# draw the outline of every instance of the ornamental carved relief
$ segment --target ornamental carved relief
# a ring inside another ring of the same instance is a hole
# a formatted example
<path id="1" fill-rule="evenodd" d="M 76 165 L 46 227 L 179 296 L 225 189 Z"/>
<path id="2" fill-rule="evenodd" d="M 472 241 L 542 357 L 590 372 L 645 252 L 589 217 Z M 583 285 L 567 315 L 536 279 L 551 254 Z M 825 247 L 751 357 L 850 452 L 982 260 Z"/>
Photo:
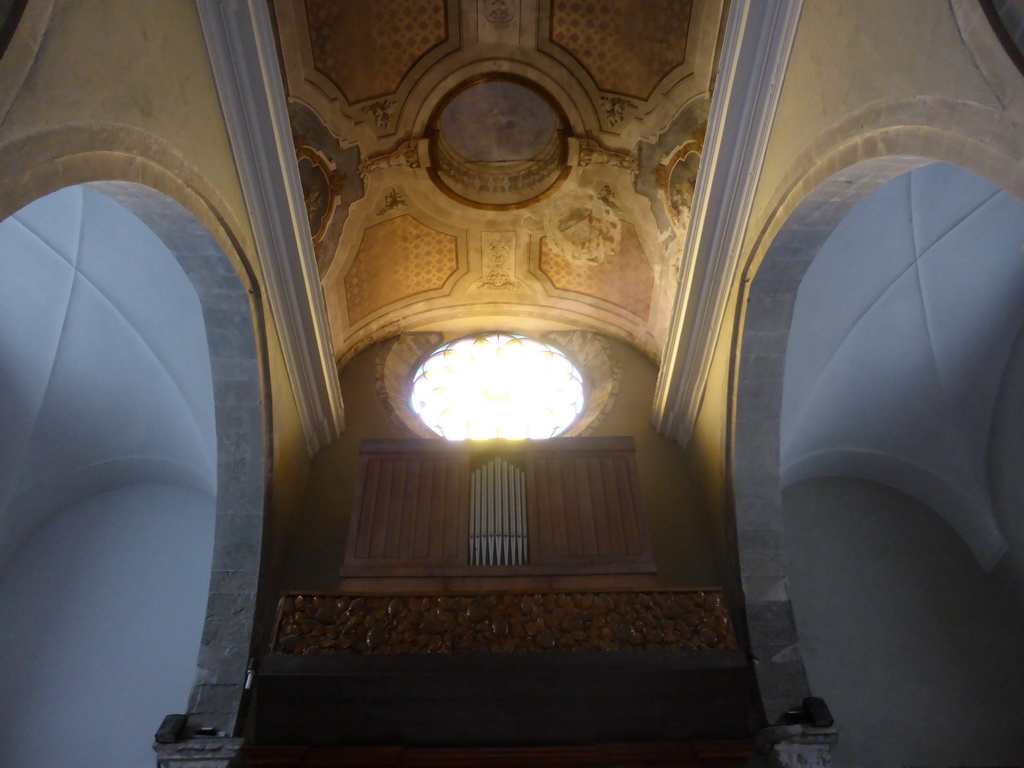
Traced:
<path id="1" fill-rule="evenodd" d="M 376 213 L 377 216 L 384 216 L 392 212 L 403 209 L 407 206 L 407 202 L 403 194 L 396 189 L 391 189 L 384 198 L 384 204 Z"/>
<path id="2" fill-rule="evenodd" d="M 624 122 L 628 115 L 637 110 L 637 105 L 628 99 L 617 97 L 601 96 L 601 107 L 605 120 L 611 128 L 617 127 L 620 123 Z"/>
<path id="3" fill-rule="evenodd" d="M 481 8 L 484 18 L 489 22 L 493 24 L 503 24 L 511 22 L 515 18 L 517 6 L 516 0 L 481 0 Z"/>
<path id="4" fill-rule="evenodd" d="M 391 100 L 384 99 L 376 101 L 361 108 L 361 112 L 371 118 L 374 124 L 381 129 L 387 129 L 391 123 L 393 110 L 397 103 Z"/>
<path id="5" fill-rule="evenodd" d="M 359 174 L 365 184 L 368 180 L 371 174 L 391 168 L 405 168 L 418 169 L 420 165 L 418 146 L 416 141 L 411 140 L 403 143 L 393 152 L 368 158 L 362 161 L 359 166 Z"/>
<path id="6" fill-rule="evenodd" d="M 509 291 L 523 289 L 523 282 L 514 276 L 515 232 L 497 233 L 486 232 L 482 234 L 484 276 L 473 283 L 473 288 L 488 291 Z"/>
<path id="7" fill-rule="evenodd" d="M 721 591 L 667 591 L 631 592 L 398 596 L 313 595 L 293 594 L 282 599 L 272 651 L 279 654 L 346 655 L 426 653 L 500 653 L 598 651 L 662 651 L 691 652 L 736 649 L 736 641 Z"/>
<path id="8" fill-rule="evenodd" d="M 585 190 L 577 190 L 567 196 L 558 204 L 550 207 L 544 219 L 544 230 L 547 247 L 553 255 L 573 265 L 592 266 L 600 264 L 618 251 L 621 239 L 621 222 L 609 199 Z"/>
<path id="9" fill-rule="evenodd" d="M 606 165 L 617 168 L 621 168 L 629 171 L 634 182 L 639 171 L 639 163 L 638 154 L 635 148 L 630 153 L 616 152 L 605 149 L 591 139 L 579 139 L 579 145 L 578 166 L 583 167 L 591 165 Z"/>

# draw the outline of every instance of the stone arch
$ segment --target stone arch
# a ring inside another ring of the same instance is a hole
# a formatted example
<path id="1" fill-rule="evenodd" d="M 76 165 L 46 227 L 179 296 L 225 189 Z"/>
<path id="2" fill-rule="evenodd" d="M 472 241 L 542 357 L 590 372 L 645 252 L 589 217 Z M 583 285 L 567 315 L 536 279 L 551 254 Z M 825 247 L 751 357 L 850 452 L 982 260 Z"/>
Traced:
<path id="1" fill-rule="evenodd" d="M 217 458 L 217 494 L 213 558 L 205 622 L 188 709 L 187 738 L 203 727 L 224 736 L 233 737 L 242 703 L 255 614 L 271 439 L 269 418 L 263 418 L 270 399 L 262 303 L 258 280 L 245 255 L 247 234 L 213 186 L 176 151 L 149 134 L 123 126 L 64 126 L 17 139 L 0 148 L 5 163 L 0 178 L 0 220 L 49 193 L 72 185 L 85 185 L 119 203 L 146 224 L 175 257 L 197 292 L 205 324 L 213 379 Z"/>
<path id="2" fill-rule="evenodd" d="M 780 183 L 741 274 L 734 366 L 732 374 L 731 465 L 740 564 L 752 650 L 758 660 L 757 675 L 766 717 L 772 723 L 810 692 L 799 649 L 783 564 L 780 480 L 780 420 L 786 349 L 797 289 L 819 248 L 854 206 L 869 193 L 900 174 L 938 160 L 964 168 L 1024 200 L 1019 131 L 1005 113 L 975 104 L 927 96 L 883 105 L 871 105 L 846 117 L 798 156 Z"/>
<path id="3" fill-rule="evenodd" d="M 13 3 L 7 12 L 9 21 L 13 25 L 13 29 L 3 29 L 3 33 L 10 35 L 3 50 L 0 50 L 0 122 L 5 118 L 28 74 L 43 40 L 54 4 L 54 0 L 25 0 L 21 3 Z M 4 26 L 0 19 L 0 27 Z"/>

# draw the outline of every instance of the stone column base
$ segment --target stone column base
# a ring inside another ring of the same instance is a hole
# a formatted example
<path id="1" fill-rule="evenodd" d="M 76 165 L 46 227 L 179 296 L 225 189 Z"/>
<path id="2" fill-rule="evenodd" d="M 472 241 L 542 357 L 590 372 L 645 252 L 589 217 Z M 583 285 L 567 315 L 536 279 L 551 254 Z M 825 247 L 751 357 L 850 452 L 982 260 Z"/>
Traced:
<path id="1" fill-rule="evenodd" d="M 767 765 L 771 768 L 829 768 L 832 764 L 830 750 L 838 742 L 838 731 L 833 728 L 817 728 L 806 725 L 799 724 L 786 726 L 774 726 L 763 729 L 755 734 L 755 743 L 757 750 L 767 758 Z"/>
<path id="2" fill-rule="evenodd" d="M 243 739 L 237 738 L 200 737 L 167 744 L 154 744 L 158 768 L 238 768 L 241 764 L 240 756 Z"/>

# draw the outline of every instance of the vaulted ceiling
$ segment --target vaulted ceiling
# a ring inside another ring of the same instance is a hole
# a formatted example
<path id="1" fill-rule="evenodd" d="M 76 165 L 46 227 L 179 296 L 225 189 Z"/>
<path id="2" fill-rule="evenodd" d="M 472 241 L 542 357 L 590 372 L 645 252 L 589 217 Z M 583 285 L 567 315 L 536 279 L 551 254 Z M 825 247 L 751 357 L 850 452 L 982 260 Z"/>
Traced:
<path id="1" fill-rule="evenodd" d="M 370 4 L 358 1 L 276 0 L 274 8 L 299 167 L 337 359 L 341 365 L 371 343 L 404 331 L 432 329 L 454 334 L 488 329 L 538 331 L 586 327 L 626 339 L 654 357 L 660 355 L 669 320 L 715 69 L 724 3 L 683 0 L 384 0 Z"/>
<path id="2" fill-rule="evenodd" d="M 1024 207 L 1009 194 L 965 170 L 937 162 L 895 178 L 863 200 L 843 220 L 817 254 L 800 286 L 787 350 L 781 423 L 781 474 L 783 486 L 823 474 L 863 477 L 893 486 L 927 503 L 958 531 L 985 567 L 992 567 L 1007 547 L 995 518 L 989 484 L 989 443 L 993 414 L 1010 351 L 1024 320 L 1024 265 L 1020 256 L 1024 232 Z"/>

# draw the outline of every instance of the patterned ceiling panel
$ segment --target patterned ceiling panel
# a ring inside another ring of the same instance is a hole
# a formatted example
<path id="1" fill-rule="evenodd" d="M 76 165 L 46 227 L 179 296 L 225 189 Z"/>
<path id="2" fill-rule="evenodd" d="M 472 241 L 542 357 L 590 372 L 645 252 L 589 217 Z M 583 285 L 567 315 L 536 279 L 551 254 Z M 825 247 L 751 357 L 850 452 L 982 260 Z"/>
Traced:
<path id="1" fill-rule="evenodd" d="M 445 0 L 376 0 L 371 3 L 364 0 L 305 0 L 313 62 L 316 69 L 335 84 L 350 104 L 395 93 L 405 75 L 424 54 L 447 40 L 447 24 Z"/>
<path id="2" fill-rule="evenodd" d="M 635 228 L 631 223 L 623 221 L 620 245 L 616 251 L 598 263 L 581 263 L 553 250 L 549 245 L 547 236 L 540 239 L 539 271 L 549 280 L 555 289 L 575 293 L 607 302 L 626 310 L 645 321 L 649 319 L 654 278 L 653 270 L 643 250 Z"/>
<path id="3" fill-rule="evenodd" d="M 354 325 L 387 305 L 425 293 L 442 289 L 458 267 L 457 237 L 430 228 L 408 215 L 404 215 L 366 228 L 355 257 L 345 275 L 344 281 L 350 325 Z"/>
<path id="4" fill-rule="evenodd" d="M 579 61 L 601 90 L 644 100 L 649 99 L 659 82 L 685 60 L 687 37 L 692 9 L 692 0 L 551 0 L 550 42 L 562 47 Z"/>

